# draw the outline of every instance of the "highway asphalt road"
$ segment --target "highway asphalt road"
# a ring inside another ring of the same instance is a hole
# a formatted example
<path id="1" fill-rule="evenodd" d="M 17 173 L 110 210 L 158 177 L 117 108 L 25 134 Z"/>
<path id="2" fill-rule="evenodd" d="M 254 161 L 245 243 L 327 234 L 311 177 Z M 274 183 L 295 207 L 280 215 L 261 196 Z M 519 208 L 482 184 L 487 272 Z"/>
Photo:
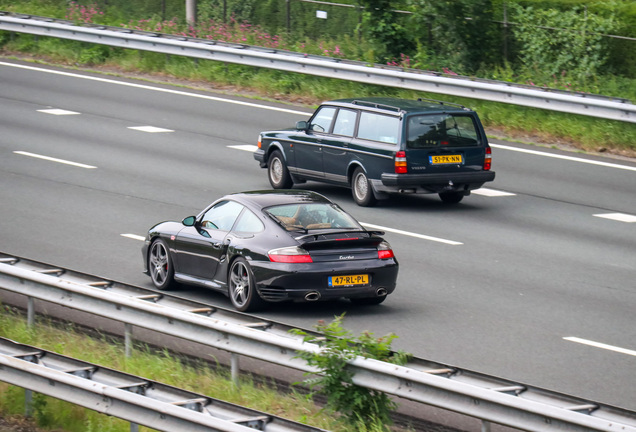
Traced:
<path id="1" fill-rule="evenodd" d="M 493 141 L 493 159 L 496 181 L 456 206 L 444 205 L 436 195 L 397 197 L 372 209 L 356 207 L 348 190 L 315 183 L 302 186 L 325 194 L 365 223 L 384 228 L 401 264 L 397 290 L 381 306 L 353 308 L 346 302 L 277 305 L 259 315 L 307 329 L 346 311 L 345 327 L 357 333 L 368 329 L 379 336 L 391 332 L 399 336 L 394 346 L 427 359 L 635 410 L 636 402 L 636 162 Z M 220 196 L 234 191 L 269 189 L 266 173 L 251 156 L 259 131 L 291 126 L 312 112 L 306 108 L 190 90 L 183 88 L 0 60 L 0 251 L 150 288 L 150 279 L 142 273 L 141 240 L 149 226 L 163 220 L 182 220 Z M 182 294 L 230 308 L 229 301 L 221 294 L 188 288 Z"/>

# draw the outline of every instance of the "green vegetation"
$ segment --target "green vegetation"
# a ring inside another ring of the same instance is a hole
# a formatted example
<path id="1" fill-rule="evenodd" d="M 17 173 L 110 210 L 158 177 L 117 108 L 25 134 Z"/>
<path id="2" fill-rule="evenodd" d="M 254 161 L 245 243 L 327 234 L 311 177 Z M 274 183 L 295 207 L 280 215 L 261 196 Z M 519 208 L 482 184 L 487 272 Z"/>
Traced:
<path id="1" fill-rule="evenodd" d="M 307 380 L 314 392 L 324 394 L 327 398 L 327 408 L 337 413 L 341 413 L 350 426 L 357 430 L 386 431 L 391 423 L 390 413 L 397 407 L 389 396 L 381 392 L 354 385 L 352 372 L 346 368 L 347 363 L 359 356 L 401 365 L 405 364 L 411 356 L 403 352 L 391 353 L 391 343 L 397 336 L 391 334 L 376 339 L 372 333 L 366 332 L 356 339 L 350 332 L 342 327 L 343 313 L 330 323 L 320 322 L 316 328 L 324 337 L 319 338 L 297 329 L 294 333 L 304 336 L 304 341 L 321 344 L 322 351 L 316 353 L 302 352 L 299 357 L 305 359 L 309 364 L 318 368 L 318 372 L 313 374 L 314 378 Z"/>
<path id="2" fill-rule="evenodd" d="M 469 76 L 636 100 L 636 68 L 633 41 L 600 36 L 609 33 L 636 38 L 636 6 L 628 0 L 614 0 L 609 2 L 557 0 L 442 0 L 433 3 L 423 0 L 359 0 L 364 9 L 323 5 L 330 18 L 322 21 L 315 17 L 316 6 L 291 0 L 288 21 L 286 2 L 281 0 L 221 0 L 199 1 L 198 25 L 193 28 L 183 23 L 183 0 L 147 0 L 132 2 L 120 0 L 96 1 L 90 4 L 51 0 L 0 0 L 0 9 L 68 19 L 80 23 L 98 23 L 254 45 L 370 62 L 385 62 L 392 66 L 430 70 L 440 74 Z M 218 87 L 230 86 L 237 92 L 257 92 L 265 97 L 314 105 L 326 99 L 362 95 L 393 96 L 406 98 L 429 97 L 463 104 L 478 111 L 491 137 L 531 142 L 569 145 L 588 151 L 636 155 L 636 124 L 606 120 L 497 103 L 403 90 L 257 68 L 112 48 L 84 43 L 0 32 L 0 53 L 32 56 L 41 60 L 79 67 L 105 68 L 123 73 L 140 73 L 181 78 L 190 82 L 203 81 Z M 412 14 L 386 12 L 392 9 L 404 10 Z M 501 27 L 505 9 L 505 21 L 515 25 Z M 566 27 L 571 31 L 551 30 Z M 337 2 L 353 4 L 353 0 Z"/>
<path id="3" fill-rule="evenodd" d="M 239 388 L 233 385 L 228 371 L 215 366 L 213 357 L 208 362 L 187 360 L 166 350 L 157 352 L 145 346 L 137 346 L 130 358 L 125 358 L 123 344 L 106 336 L 90 337 L 70 323 L 62 327 L 44 319 L 40 319 L 34 328 L 29 328 L 21 315 L 11 307 L 0 305 L 0 333 L 3 337 L 40 348 L 178 387 L 318 427 L 335 431 L 350 431 L 346 423 L 336 418 L 331 414 L 325 415 L 307 396 L 297 392 L 292 388 L 285 394 L 278 393 L 274 384 L 258 382 L 246 374 L 242 374 Z M 89 431 L 112 432 L 126 432 L 131 429 L 127 422 L 39 394 L 34 394 L 33 416 L 38 426 L 48 429 L 83 432 Z M 0 416 L 7 417 L 24 414 L 24 389 L 0 382 Z"/>

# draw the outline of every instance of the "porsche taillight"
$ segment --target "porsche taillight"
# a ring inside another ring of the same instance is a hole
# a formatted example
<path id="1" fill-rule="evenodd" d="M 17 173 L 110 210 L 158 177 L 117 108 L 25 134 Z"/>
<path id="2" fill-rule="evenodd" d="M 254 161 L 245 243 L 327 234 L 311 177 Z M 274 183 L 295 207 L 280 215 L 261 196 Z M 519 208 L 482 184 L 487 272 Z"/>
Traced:
<path id="1" fill-rule="evenodd" d="M 398 174 L 402 174 L 407 173 L 407 164 L 406 155 L 405 151 L 398 151 L 395 155 L 395 173 Z"/>
<path id="2" fill-rule="evenodd" d="M 389 243 L 385 241 L 384 241 L 379 244 L 377 249 L 378 251 L 378 258 L 381 259 L 387 259 L 394 258 L 394 254 L 391 247 Z"/>
<path id="3" fill-rule="evenodd" d="M 308 252 L 304 249 L 299 247 L 287 247 L 283 248 L 275 249 L 269 251 L 268 256 L 271 262 L 290 263 L 312 263 L 313 261 L 311 257 Z"/>
<path id="4" fill-rule="evenodd" d="M 485 156 L 483 168 L 486 172 L 487 171 L 491 169 L 492 155 L 492 151 L 490 147 L 488 145 L 485 150 Z"/>

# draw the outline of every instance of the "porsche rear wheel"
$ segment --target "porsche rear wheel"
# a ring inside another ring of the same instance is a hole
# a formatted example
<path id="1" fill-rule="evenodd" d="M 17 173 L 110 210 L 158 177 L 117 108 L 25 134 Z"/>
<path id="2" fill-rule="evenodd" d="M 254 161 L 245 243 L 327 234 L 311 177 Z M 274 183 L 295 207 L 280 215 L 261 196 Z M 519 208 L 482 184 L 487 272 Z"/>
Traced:
<path id="1" fill-rule="evenodd" d="M 242 312 L 254 311 L 262 307 L 264 302 L 260 297 L 256 290 L 254 276 L 249 264 L 244 258 L 239 257 L 232 263 L 228 277 L 228 292 L 231 302 L 236 309 Z"/>
<path id="2" fill-rule="evenodd" d="M 173 288 L 175 284 L 174 279 L 174 270 L 172 260 L 169 253 L 169 249 L 166 243 L 163 239 L 157 239 L 151 244 L 148 256 L 148 268 L 152 281 L 156 288 L 161 290 L 165 290 Z"/>

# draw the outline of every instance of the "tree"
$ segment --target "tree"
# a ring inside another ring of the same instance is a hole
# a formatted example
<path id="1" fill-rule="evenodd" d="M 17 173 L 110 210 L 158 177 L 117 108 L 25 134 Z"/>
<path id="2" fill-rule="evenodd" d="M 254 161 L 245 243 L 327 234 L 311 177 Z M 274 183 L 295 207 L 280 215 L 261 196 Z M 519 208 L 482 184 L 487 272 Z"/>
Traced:
<path id="1" fill-rule="evenodd" d="M 518 24 L 512 28 L 515 38 L 520 45 L 520 60 L 525 67 L 547 76 L 567 75 L 584 85 L 589 79 L 596 76 L 607 60 L 608 52 L 606 41 L 602 34 L 610 33 L 616 23 L 613 14 L 607 18 L 592 14 L 582 7 L 564 11 L 553 9 L 535 9 L 531 7 L 524 8 L 513 4 L 514 20 Z"/>
<path id="2" fill-rule="evenodd" d="M 364 7 L 363 14 L 363 27 L 370 41 L 375 45 L 376 51 L 376 57 L 385 60 L 400 57 L 401 54 L 412 52 L 415 47 L 414 41 L 403 23 L 404 19 L 403 15 L 395 11 L 394 1 L 390 0 L 360 0 L 360 5 Z"/>
<path id="3" fill-rule="evenodd" d="M 483 64 L 492 64 L 497 63 L 499 58 L 498 47 L 498 34 L 494 16 L 492 0 L 408 0 L 409 7 L 413 14 L 412 24 L 414 27 L 412 32 L 416 35 L 420 47 L 447 64 L 446 67 L 467 72 L 474 72 Z"/>

